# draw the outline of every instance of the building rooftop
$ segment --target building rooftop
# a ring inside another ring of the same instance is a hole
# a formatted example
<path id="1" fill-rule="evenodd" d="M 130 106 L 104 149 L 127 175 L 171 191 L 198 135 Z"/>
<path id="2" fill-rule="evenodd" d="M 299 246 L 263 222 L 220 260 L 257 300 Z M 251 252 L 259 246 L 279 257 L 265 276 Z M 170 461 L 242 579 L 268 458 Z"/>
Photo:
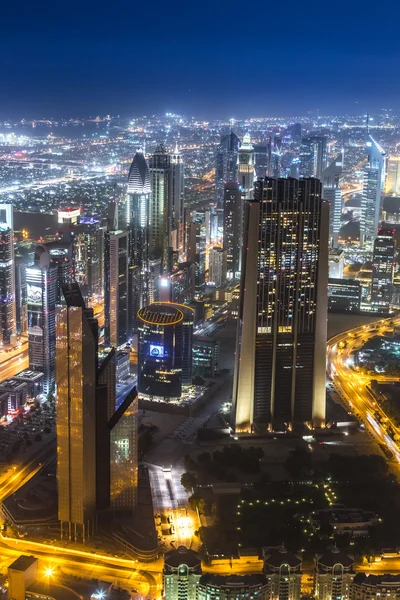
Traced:
<path id="1" fill-rule="evenodd" d="M 135 155 L 129 171 L 128 180 L 128 186 L 127 188 L 128 194 L 145 194 L 150 193 L 150 182 L 149 169 L 142 151 L 138 151 Z"/>
<path id="2" fill-rule="evenodd" d="M 285 547 L 277 548 L 270 548 L 266 547 L 268 548 L 263 548 L 263 555 L 265 566 L 269 566 L 273 567 L 278 568 L 282 565 L 287 565 L 292 568 L 300 567 L 302 562 L 301 556 L 288 552 Z"/>
<path id="3" fill-rule="evenodd" d="M 366 585 L 375 586 L 383 584 L 396 584 L 400 585 L 400 575 L 387 574 L 377 575 L 362 573 L 357 573 L 354 579 L 354 584 L 359 585 Z"/>
<path id="4" fill-rule="evenodd" d="M 19 373 L 14 376 L 13 379 L 17 379 L 18 380 L 35 382 L 43 378 L 44 376 L 43 372 L 28 370 L 30 369 L 25 369 Z"/>
<path id="5" fill-rule="evenodd" d="M 166 566 L 173 567 L 178 567 L 181 565 L 186 565 L 191 568 L 197 567 L 201 565 L 201 559 L 198 553 L 190 549 L 188 549 L 184 546 L 179 546 L 178 548 L 170 551 L 165 554 L 164 558 L 164 562 Z"/>
<path id="6" fill-rule="evenodd" d="M 341 564 L 345 567 L 351 567 L 354 563 L 354 556 L 348 554 L 335 547 L 327 550 L 324 554 L 318 555 L 318 563 L 327 567 L 332 567 L 337 564 Z"/>
<path id="7" fill-rule="evenodd" d="M 342 249 L 336 248 L 330 248 L 329 251 L 329 256 L 340 256 L 344 255 L 344 251 Z"/>
<path id="8" fill-rule="evenodd" d="M 13 569 L 13 570 L 25 572 L 28 568 L 34 564 L 38 559 L 32 556 L 22 555 L 21 554 L 9 567 L 9 569 Z"/>
<path id="9" fill-rule="evenodd" d="M 16 391 L 20 389 L 23 389 L 28 384 L 24 381 L 20 381 L 16 379 L 9 379 L 0 383 L 0 392 L 9 391 Z"/>
<path id="10" fill-rule="evenodd" d="M 139 319 L 148 324 L 161 325 L 175 325 L 183 321 L 184 316 L 182 311 L 173 304 L 165 303 L 154 303 L 139 310 L 138 315 Z"/>
<path id="11" fill-rule="evenodd" d="M 227 576 L 209 573 L 202 575 L 199 584 L 202 585 L 212 585 L 218 587 L 226 587 L 237 588 L 248 587 L 267 584 L 266 578 L 260 574 L 255 574 L 239 576 L 237 575 L 229 575 Z"/>

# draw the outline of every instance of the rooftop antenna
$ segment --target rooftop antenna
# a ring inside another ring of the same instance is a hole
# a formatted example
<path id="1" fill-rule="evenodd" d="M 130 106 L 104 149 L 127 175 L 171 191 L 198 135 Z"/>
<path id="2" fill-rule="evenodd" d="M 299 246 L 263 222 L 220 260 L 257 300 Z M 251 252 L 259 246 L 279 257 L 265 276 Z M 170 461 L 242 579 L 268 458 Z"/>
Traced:
<path id="1" fill-rule="evenodd" d="M 367 113 L 366 118 L 366 134 L 368 140 L 369 134 L 369 113 Z"/>

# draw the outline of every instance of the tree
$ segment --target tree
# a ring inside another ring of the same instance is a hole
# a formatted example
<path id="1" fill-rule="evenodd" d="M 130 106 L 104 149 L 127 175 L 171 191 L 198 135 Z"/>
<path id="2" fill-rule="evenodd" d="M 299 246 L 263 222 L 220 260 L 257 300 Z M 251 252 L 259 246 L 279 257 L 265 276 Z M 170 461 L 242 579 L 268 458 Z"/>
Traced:
<path id="1" fill-rule="evenodd" d="M 186 472 L 182 474 L 181 479 L 181 483 L 183 487 L 184 487 L 186 491 L 193 491 L 195 487 L 197 484 L 197 480 L 196 476 L 192 473 L 188 472 Z"/>

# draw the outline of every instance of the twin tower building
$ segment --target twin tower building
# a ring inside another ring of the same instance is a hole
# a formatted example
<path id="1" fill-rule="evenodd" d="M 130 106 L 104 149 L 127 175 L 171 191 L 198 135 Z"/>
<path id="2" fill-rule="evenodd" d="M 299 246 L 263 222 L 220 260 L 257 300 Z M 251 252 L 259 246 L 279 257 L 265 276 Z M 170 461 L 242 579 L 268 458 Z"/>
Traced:
<path id="1" fill-rule="evenodd" d="M 266 178 L 255 181 L 253 197 L 244 201 L 244 214 L 239 311 L 233 394 L 233 428 L 238 433 L 261 433 L 271 430 L 286 430 L 298 426 L 322 427 L 325 423 L 325 406 L 326 402 L 325 379 L 327 324 L 327 310 L 329 203 L 323 200 L 321 182 L 314 178 L 294 179 Z"/>

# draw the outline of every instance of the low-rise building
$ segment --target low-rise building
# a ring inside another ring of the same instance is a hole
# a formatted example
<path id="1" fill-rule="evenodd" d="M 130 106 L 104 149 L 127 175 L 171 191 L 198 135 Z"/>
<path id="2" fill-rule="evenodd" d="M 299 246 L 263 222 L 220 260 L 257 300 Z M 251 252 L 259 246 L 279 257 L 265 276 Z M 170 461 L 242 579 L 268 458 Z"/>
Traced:
<path id="1" fill-rule="evenodd" d="M 0 383 L 0 395 L 7 394 L 8 396 L 8 411 L 12 411 L 17 410 L 25 404 L 27 399 L 28 391 L 28 384 L 24 381 L 19 381 L 15 379 L 9 379 Z"/>
<path id="2" fill-rule="evenodd" d="M 13 381 L 14 380 L 21 382 L 26 382 L 28 387 L 28 397 L 35 398 L 39 395 L 43 393 L 44 374 L 38 371 L 35 371 L 28 369 L 22 371 L 13 377 Z"/>
<path id="3" fill-rule="evenodd" d="M 338 504 L 325 509 L 318 510 L 312 518 L 312 524 L 318 529 L 323 525 L 329 525 L 333 528 L 333 533 L 342 535 L 347 534 L 356 537 L 367 536 L 369 532 L 369 528 L 375 525 L 379 522 L 379 518 L 373 512 L 355 508 L 346 508 L 344 505 Z"/>
<path id="4" fill-rule="evenodd" d="M 314 580 L 314 597 L 319 600 L 350 600 L 351 586 L 355 575 L 354 568 L 354 556 L 347 554 L 334 547 L 315 557 Z"/>

